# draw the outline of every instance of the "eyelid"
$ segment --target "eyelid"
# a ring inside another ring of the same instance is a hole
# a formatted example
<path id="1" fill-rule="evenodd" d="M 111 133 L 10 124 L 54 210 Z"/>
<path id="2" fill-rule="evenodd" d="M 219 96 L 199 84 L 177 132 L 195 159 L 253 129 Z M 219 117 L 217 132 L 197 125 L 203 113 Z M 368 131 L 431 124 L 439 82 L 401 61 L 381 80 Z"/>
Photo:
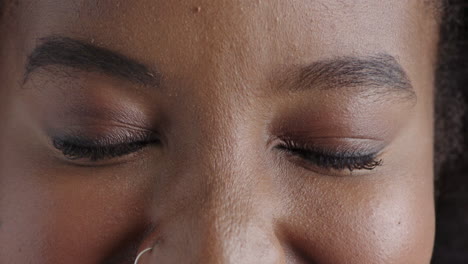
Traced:
<path id="1" fill-rule="evenodd" d="M 153 131 L 140 128 L 131 127 L 120 125 L 103 125 L 101 124 L 93 125 L 85 124 L 87 125 L 68 126 L 62 129 L 55 129 L 48 133 L 49 137 L 58 140 L 67 141 L 86 146 L 87 145 L 97 146 L 101 145 L 103 146 L 116 145 L 133 141 L 148 140 L 158 140 L 161 138 L 159 134 Z"/>
<path id="2" fill-rule="evenodd" d="M 284 134 L 270 138 L 267 144 L 273 145 L 277 145 L 283 142 L 293 141 L 302 146 L 310 149 L 314 149 L 323 150 L 323 149 L 332 150 L 336 152 L 351 152 L 354 150 L 359 150 L 359 152 L 376 153 L 381 151 L 388 143 L 384 140 L 364 137 L 354 136 L 347 136 L 339 137 L 335 136 L 325 137 L 315 137 L 310 135 L 298 134 Z"/>
<path id="3" fill-rule="evenodd" d="M 364 170 L 368 171 L 373 170 L 383 164 L 381 157 L 385 145 L 383 141 L 369 139 L 343 138 L 315 138 L 309 137 L 307 142 L 301 141 L 305 138 L 300 136 L 301 140 L 297 140 L 292 136 L 289 136 L 275 139 L 275 148 L 287 154 L 287 155 L 292 162 L 314 172 L 325 175 L 334 176 L 343 176 L 344 171 L 352 172 L 355 170 Z M 335 142 L 331 145 L 330 140 Z M 313 140 L 322 141 L 318 143 Z"/>
<path id="4" fill-rule="evenodd" d="M 85 136 L 69 132 L 60 134 L 56 136 L 51 136 L 51 145 L 57 150 L 61 152 L 61 157 L 65 157 L 68 162 L 72 162 L 77 165 L 84 165 L 93 166 L 93 163 L 97 164 L 106 159 L 105 164 L 113 163 L 114 160 L 122 160 L 121 158 L 132 155 L 151 145 L 162 143 L 157 135 L 147 131 L 125 131 L 124 134 L 121 130 L 116 132 L 109 132 L 101 135 Z"/>

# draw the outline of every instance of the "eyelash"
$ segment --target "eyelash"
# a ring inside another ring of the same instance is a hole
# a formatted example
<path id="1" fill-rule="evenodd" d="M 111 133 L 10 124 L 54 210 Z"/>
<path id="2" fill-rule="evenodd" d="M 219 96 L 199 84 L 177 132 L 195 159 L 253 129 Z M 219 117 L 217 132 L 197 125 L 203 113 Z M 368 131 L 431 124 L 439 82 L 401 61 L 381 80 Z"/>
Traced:
<path id="1" fill-rule="evenodd" d="M 382 160 L 376 158 L 377 153 L 359 153 L 359 151 L 344 151 L 342 152 L 327 150 L 315 147 L 308 146 L 307 144 L 302 144 L 286 138 L 281 144 L 277 146 L 277 149 L 287 152 L 289 154 L 299 157 L 310 165 L 314 165 L 326 169 L 333 169 L 341 171 L 347 169 L 350 171 L 357 170 L 372 170 L 382 165 Z"/>
<path id="2" fill-rule="evenodd" d="M 102 139 L 98 140 L 89 140 L 76 137 L 55 138 L 51 141 L 53 145 L 57 150 L 61 151 L 64 156 L 71 160 L 86 159 L 93 162 L 120 157 L 137 152 L 151 144 L 157 144 L 159 141 L 148 135 L 140 135 L 138 136 L 125 136 L 116 140 L 115 138 Z"/>
<path id="3" fill-rule="evenodd" d="M 110 159 L 124 156 L 139 151 L 151 144 L 160 142 L 149 135 L 140 135 L 136 137 L 127 136 L 118 140 L 118 143 L 112 143 L 116 139 L 91 140 L 74 137 L 56 138 L 52 140 L 53 145 L 57 150 L 61 151 L 64 156 L 71 160 L 83 159 L 87 159 L 92 162 L 97 162 L 106 159 Z M 340 152 L 325 150 L 299 143 L 290 139 L 285 139 L 281 144 L 276 147 L 278 149 L 300 158 L 310 164 L 327 169 L 343 170 L 348 169 L 349 171 L 358 170 L 372 170 L 382 165 L 382 160 L 375 157 L 376 153 L 367 154 L 363 154 L 356 151 L 348 151 Z"/>

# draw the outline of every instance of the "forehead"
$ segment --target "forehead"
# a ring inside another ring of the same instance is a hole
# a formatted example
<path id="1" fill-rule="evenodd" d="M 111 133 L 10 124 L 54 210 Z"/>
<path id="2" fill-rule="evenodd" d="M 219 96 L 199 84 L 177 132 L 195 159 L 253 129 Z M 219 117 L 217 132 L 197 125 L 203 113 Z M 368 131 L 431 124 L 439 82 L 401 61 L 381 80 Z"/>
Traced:
<path id="1" fill-rule="evenodd" d="M 249 72 L 259 69 L 270 70 L 270 65 L 299 64 L 334 56 L 364 55 L 386 53 L 396 56 L 408 71 L 415 65 L 414 56 L 427 56 L 427 49 L 420 49 L 432 42 L 427 38 L 435 38 L 432 16 L 427 12 L 428 6 L 424 0 L 419 1 L 331 0 L 313 1 L 253 0 L 206 0 L 164 1 L 146 0 L 124 1 L 103 0 L 99 1 L 81 0 L 43 0 L 29 2 L 23 12 L 24 30 L 26 34 L 26 50 L 32 50 L 37 38 L 57 34 L 79 37 L 109 48 L 120 51 L 148 64 L 154 64 L 167 72 L 189 73 L 202 64 L 217 64 L 219 69 L 243 66 Z"/>

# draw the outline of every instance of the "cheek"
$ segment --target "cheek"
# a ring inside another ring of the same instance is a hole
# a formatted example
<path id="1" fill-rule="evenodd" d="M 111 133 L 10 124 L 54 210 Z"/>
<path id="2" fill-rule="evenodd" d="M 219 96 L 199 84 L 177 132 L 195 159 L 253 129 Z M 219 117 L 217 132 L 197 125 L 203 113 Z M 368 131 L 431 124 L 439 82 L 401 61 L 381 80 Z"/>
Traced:
<path id="1" fill-rule="evenodd" d="M 288 190 L 283 200 L 288 202 L 288 219 L 283 224 L 293 239 L 295 246 L 302 249 L 310 258 L 319 263 L 430 263 L 435 231 L 432 138 L 432 118 L 428 116 L 432 111 L 418 111 L 413 120 L 400 133 L 388 148 L 383 157 L 384 165 L 373 175 L 338 178 L 317 177 L 312 179 L 304 178 L 288 185 Z M 289 190 L 301 190 L 293 192 Z"/>
<path id="2" fill-rule="evenodd" d="M 2 212 L 9 217 L 3 220 L 3 224 L 0 228 L 0 244 L 5 245 L 0 248 L 0 263 L 11 263 L 100 263 L 117 252 L 124 254 L 131 254 L 127 245 L 138 240 L 144 226 L 142 208 L 143 204 L 141 194 L 130 191 L 131 187 L 126 183 L 121 182 L 112 175 L 98 175 L 102 180 L 96 180 L 91 174 L 85 175 L 68 174 L 57 170 L 44 170 L 35 168 L 35 173 L 31 173 L 26 164 L 22 163 L 3 170 L 8 176 L 4 178 L 8 186 L 8 190 L 2 190 Z"/>
<path id="3" fill-rule="evenodd" d="M 145 223 L 143 214 L 145 203 L 145 195 L 148 193 L 144 177 L 136 177 L 135 168 L 123 168 L 95 170 L 87 171 L 65 166 L 50 158 L 46 149 L 40 144 L 41 138 L 33 135 L 31 128 L 18 125 L 13 129 L 7 128 L 8 134 L 0 149 L 0 245 L 0 263 L 101 263 L 96 260 L 106 259 L 106 255 L 121 251 L 140 234 Z"/>
<path id="4" fill-rule="evenodd" d="M 429 263 L 434 237 L 434 211 L 431 182 L 389 182 L 367 179 L 366 181 L 337 179 L 326 183 L 320 178 L 308 192 L 309 196 L 296 197 L 296 202 L 290 211 L 289 229 L 296 245 L 309 255 L 311 259 L 319 263 Z"/>

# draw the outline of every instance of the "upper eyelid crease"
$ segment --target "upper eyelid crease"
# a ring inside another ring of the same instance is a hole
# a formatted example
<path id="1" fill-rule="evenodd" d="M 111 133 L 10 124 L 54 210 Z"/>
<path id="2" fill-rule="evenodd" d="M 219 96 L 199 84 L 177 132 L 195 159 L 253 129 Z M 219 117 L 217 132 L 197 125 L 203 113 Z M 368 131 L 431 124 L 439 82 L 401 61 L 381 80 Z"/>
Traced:
<path id="1" fill-rule="evenodd" d="M 142 132 L 158 134 L 157 131 L 135 125 L 118 122 L 115 123 L 102 125 L 104 124 L 100 123 L 92 124 L 87 124 L 87 127 L 99 126 L 100 127 L 109 127 L 121 129 L 130 130 L 135 132 L 144 133 Z M 72 125 L 68 125 L 70 126 L 67 126 L 67 130 L 72 130 L 76 126 Z M 77 128 L 84 127 L 81 125 L 76 125 Z"/>

